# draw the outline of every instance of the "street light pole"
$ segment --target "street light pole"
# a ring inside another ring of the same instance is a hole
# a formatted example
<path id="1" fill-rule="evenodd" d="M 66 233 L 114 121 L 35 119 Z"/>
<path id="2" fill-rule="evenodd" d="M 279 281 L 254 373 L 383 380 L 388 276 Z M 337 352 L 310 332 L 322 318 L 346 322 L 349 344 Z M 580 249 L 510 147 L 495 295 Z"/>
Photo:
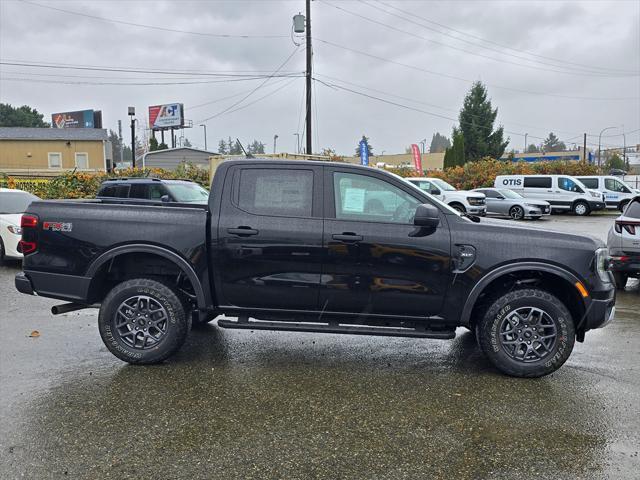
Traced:
<path id="1" fill-rule="evenodd" d="M 207 129 L 205 124 L 202 124 L 199 126 L 203 127 L 204 131 L 204 141 L 205 151 L 207 151 L 208 150 L 207 145 Z"/>
<path id="2" fill-rule="evenodd" d="M 296 153 L 299 154 L 300 152 L 300 135 L 299 133 L 295 133 L 292 135 L 296 136 L 297 139 L 296 144 Z"/>
<path id="3" fill-rule="evenodd" d="M 611 127 L 606 127 L 600 131 L 598 145 L 598 167 L 602 166 L 601 165 L 601 138 L 603 133 L 608 130 L 618 128 L 615 126 L 609 126 Z"/>
<path id="4" fill-rule="evenodd" d="M 422 155 L 426 154 L 425 153 L 425 150 L 426 138 L 418 142 L 421 144 L 422 148 Z"/>
<path id="5" fill-rule="evenodd" d="M 275 155 L 276 151 L 276 147 L 278 136 L 276 133 L 274 136 L 274 141 L 273 152 Z"/>
<path id="6" fill-rule="evenodd" d="M 524 136 L 524 146 L 523 153 L 527 153 L 527 141 L 528 133 L 525 133 Z"/>
<path id="7" fill-rule="evenodd" d="M 135 161 L 135 107 L 128 107 L 128 114 L 131 120 L 130 126 L 131 130 L 131 146 L 132 154 L 131 152 L 132 158 L 131 156 L 132 162 L 132 168 L 136 168 Z"/>

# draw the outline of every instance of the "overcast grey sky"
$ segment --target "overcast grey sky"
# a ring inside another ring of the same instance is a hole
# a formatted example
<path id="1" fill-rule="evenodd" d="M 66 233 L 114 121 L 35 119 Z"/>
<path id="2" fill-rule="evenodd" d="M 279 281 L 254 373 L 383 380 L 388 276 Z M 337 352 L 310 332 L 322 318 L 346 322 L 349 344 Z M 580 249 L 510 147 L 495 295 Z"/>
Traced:
<path id="1" fill-rule="evenodd" d="M 620 128 L 606 131 L 603 145 L 622 145 L 621 124 L 627 133 L 627 144 L 640 144 L 640 1 L 577 2 L 479 1 L 315 0 L 312 4 L 312 24 L 315 77 L 325 83 L 315 82 L 315 115 L 314 151 L 330 146 L 340 153 L 352 154 L 362 133 L 370 137 L 376 153 L 397 153 L 438 131 L 449 136 L 466 92 L 475 79 L 486 83 L 499 120 L 511 139 L 510 148 L 522 149 L 525 132 L 536 144 L 552 130 L 568 143 L 582 143 L 582 132 L 590 133 L 589 144 L 597 144 L 599 130 L 613 125 Z M 202 120 L 207 121 L 209 148 L 216 150 L 219 138 L 260 139 L 272 150 L 274 133 L 279 135 L 278 150 L 294 151 L 297 132 L 302 132 L 304 78 L 272 78 L 237 106 L 230 108 L 266 80 L 201 75 L 205 73 L 272 73 L 296 49 L 290 35 L 293 15 L 304 10 L 304 0 L 217 0 L 185 1 L 134 0 L 51 1 L 0 0 L 0 56 L 5 63 L 51 63 L 114 68 L 124 71 L 58 69 L 0 65 L 0 101 L 17 105 L 27 104 L 46 114 L 91 108 L 103 110 L 104 127 L 115 129 L 119 118 L 127 125 L 127 106 L 134 105 L 142 121 L 149 105 L 171 102 L 184 102 L 185 116 L 197 125 L 185 134 L 197 146 L 204 146 Z M 304 46 L 300 46 L 280 72 L 302 73 L 304 69 Z M 101 20 L 95 17 L 138 24 L 132 25 Z M 142 74 L 129 69 L 159 72 Z"/>

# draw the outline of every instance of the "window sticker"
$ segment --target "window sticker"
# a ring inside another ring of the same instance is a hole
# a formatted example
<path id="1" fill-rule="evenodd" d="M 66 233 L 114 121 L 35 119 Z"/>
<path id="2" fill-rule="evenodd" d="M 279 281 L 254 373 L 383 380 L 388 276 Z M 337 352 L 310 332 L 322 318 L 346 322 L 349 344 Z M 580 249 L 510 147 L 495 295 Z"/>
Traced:
<path id="1" fill-rule="evenodd" d="M 346 188 L 344 192 L 344 196 L 343 200 L 342 209 L 343 212 L 354 213 L 364 213 L 365 189 L 359 188 Z"/>

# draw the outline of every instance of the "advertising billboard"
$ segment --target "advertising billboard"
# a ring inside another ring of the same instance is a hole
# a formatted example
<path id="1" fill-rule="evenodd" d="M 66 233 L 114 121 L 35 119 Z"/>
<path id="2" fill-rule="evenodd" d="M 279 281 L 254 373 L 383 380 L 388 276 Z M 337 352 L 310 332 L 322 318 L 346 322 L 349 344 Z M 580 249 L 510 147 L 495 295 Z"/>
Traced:
<path id="1" fill-rule="evenodd" d="M 94 119 L 94 110 L 90 110 L 56 113 L 52 114 L 52 126 L 55 128 L 99 128 L 101 127 L 96 127 Z"/>
<path id="2" fill-rule="evenodd" d="M 160 130 L 170 128 L 180 128 L 184 126 L 184 108 L 182 103 L 174 103 L 172 104 L 158 105 L 149 107 L 149 122 L 152 130 Z"/>

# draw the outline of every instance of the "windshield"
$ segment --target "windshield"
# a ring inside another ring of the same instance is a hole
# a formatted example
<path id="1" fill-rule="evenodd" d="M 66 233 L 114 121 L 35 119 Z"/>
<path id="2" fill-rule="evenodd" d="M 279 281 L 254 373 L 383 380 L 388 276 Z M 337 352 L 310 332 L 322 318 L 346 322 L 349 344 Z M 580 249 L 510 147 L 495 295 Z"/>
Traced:
<path id="1" fill-rule="evenodd" d="M 456 191 L 456 188 L 446 182 L 446 181 L 437 178 L 435 179 L 430 180 L 442 190 L 447 191 Z"/>
<path id="2" fill-rule="evenodd" d="M 38 197 L 27 192 L 0 192 L 0 214 L 15 214 L 24 213 L 31 202 L 38 200 L 40 200 Z"/>
<path id="3" fill-rule="evenodd" d="M 172 195 L 176 202 L 193 203 L 197 203 L 206 204 L 208 201 L 209 192 L 199 185 L 186 183 L 177 183 L 173 184 L 166 184 L 167 188 Z"/>
<path id="4" fill-rule="evenodd" d="M 520 194 L 511 190 L 507 189 L 503 189 L 499 190 L 499 193 L 506 198 L 512 199 L 516 199 L 523 198 Z"/>

